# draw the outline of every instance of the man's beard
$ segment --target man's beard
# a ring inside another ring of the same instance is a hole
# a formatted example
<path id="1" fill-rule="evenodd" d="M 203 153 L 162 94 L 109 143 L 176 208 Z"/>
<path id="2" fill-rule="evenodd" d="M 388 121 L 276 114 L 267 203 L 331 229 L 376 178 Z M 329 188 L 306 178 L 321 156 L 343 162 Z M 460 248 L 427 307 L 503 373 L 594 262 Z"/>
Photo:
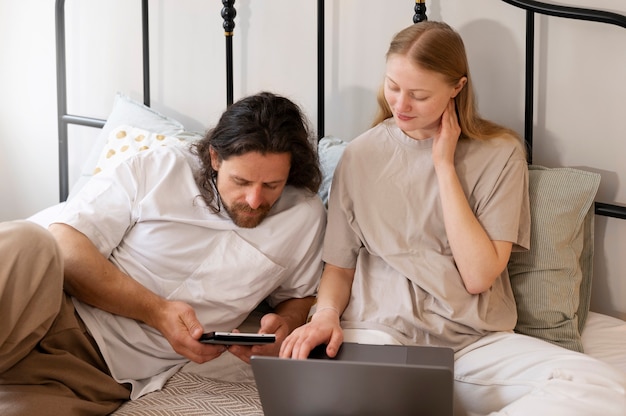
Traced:
<path id="1" fill-rule="evenodd" d="M 230 206 L 223 204 L 226 211 L 232 220 L 238 227 L 247 228 L 253 228 L 259 225 L 268 214 L 271 208 L 270 204 L 264 204 L 255 209 L 253 209 L 248 205 L 244 203 L 236 203 Z"/>

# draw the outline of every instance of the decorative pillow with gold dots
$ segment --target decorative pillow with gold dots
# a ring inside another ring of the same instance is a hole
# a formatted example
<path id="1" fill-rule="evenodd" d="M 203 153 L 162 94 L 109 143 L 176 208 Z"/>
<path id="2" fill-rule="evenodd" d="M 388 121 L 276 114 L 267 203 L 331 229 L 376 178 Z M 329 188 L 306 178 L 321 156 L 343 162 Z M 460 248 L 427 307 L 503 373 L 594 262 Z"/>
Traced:
<path id="1" fill-rule="evenodd" d="M 137 153 L 152 148 L 160 146 L 185 146 L 192 142 L 182 135 L 180 137 L 163 135 L 135 127 L 126 125 L 121 125 L 110 132 L 107 142 L 101 153 L 93 173 L 94 175 L 110 167 L 115 166 Z"/>
<path id="2" fill-rule="evenodd" d="M 185 137 L 188 141 L 199 140 L 203 134 L 186 130 L 182 123 L 155 110 L 137 101 L 122 93 L 116 93 L 112 110 L 97 137 L 87 158 L 82 166 L 79 178 L 71 186 L 68 201 L 76 194 L 92 176 L 103 149 L 106 145 L 112 130 L 123 125 L 127 125 L 170 136 Z"/>

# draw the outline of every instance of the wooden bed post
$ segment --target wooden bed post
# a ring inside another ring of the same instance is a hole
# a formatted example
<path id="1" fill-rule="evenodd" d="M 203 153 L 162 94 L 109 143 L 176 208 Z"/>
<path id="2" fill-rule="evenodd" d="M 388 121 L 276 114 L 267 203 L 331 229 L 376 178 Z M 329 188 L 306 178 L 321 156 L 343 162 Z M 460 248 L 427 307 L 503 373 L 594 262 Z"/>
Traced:
<path id="1" fill-rule="evenodd" d="M 427 0 L 416 0 L 416 3 L 414 8 L 415 14 L 413 17 L 413 23 L 417 23 L 428 20 L 426 10 L 427 12 L 426 1 Z"/>
<path id="2" fill-rule="evenodd" d="M 230 106 L 233 102 L 233 48 L 232 39 L 234 32 L 235 24 L 234 19 L 236 16 L 236 10 L 234 6 L 235 0 L 222 0 L 224 7 L 221 12 L 221 15 L 224 20 L 223 26 L 226 43 L 226 75 L 227 89 L 226 93 L 227 97 L 227 106 Z"/>

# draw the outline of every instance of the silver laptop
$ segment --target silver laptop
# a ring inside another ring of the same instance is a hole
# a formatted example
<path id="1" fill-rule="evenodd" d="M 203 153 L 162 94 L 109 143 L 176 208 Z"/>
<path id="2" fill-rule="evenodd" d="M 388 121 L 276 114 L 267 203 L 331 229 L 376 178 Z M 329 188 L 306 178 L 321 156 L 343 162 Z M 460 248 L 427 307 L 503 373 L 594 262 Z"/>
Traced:
<path id="1" fill-rule="evenodd" d="M 251 363 L 261 402 L 265 416 L 362 416 L 375 415 L 448 416 L 453 414 L 453 381 L 454 355 L 452 349 L 439 347 L 380 345 L 344 343 L 335 359 L 328 358 L 324 351 L 325 346 L 321 346 L 312 351 L 308 360 L 283 359 L 275 357 L 252 356 Z"/>

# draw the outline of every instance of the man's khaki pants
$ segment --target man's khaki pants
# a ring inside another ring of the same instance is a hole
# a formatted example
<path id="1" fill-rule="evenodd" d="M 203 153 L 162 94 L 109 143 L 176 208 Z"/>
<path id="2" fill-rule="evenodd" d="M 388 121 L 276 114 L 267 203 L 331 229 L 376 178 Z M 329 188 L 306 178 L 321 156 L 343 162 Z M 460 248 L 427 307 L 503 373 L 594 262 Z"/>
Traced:
<path id="1" fill-rule="evenodd" d="M 41 226 L 25 221 L 0 223 L 0 415 L 104 415 L 110 413 L 130 397 L 128 388 L 119 384 L 111 377 L 95 343 L 75 311 L 71 299 L 63 291 L 63 268 L 60 250 L 51 234 Z"/>

